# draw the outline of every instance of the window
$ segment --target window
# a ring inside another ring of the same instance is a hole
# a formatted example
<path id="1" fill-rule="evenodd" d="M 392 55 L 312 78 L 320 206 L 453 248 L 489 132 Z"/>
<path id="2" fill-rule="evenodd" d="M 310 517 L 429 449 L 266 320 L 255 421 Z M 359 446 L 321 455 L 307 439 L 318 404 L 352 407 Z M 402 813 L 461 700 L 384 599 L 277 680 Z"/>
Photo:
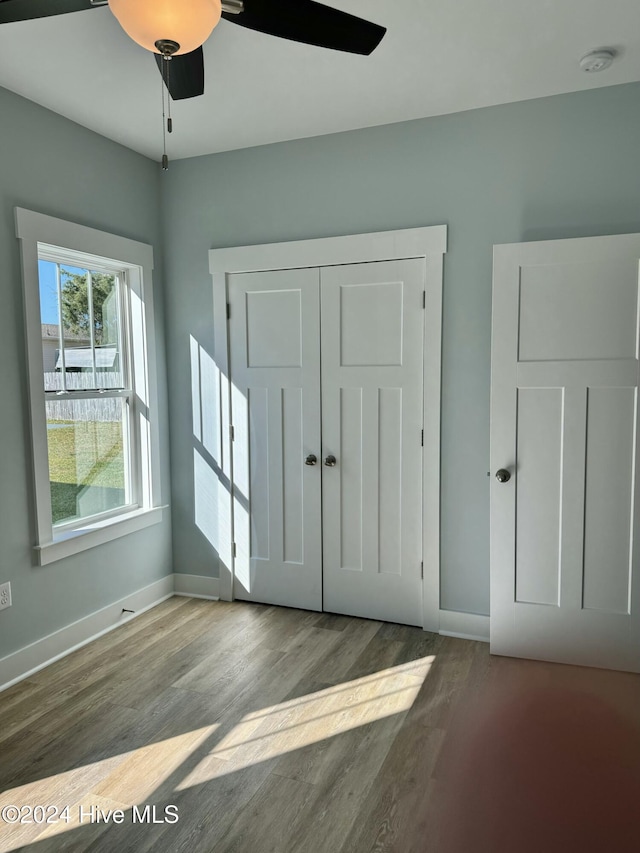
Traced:
<path id="1" fill-rule="evenodd" d="M 21 240 L 29 380 L 39 563 L 44 564 L 161 520 L 153 333 L 152 248 L 147 245 L 18 208 L 16 212 L 18 236 Z"/>

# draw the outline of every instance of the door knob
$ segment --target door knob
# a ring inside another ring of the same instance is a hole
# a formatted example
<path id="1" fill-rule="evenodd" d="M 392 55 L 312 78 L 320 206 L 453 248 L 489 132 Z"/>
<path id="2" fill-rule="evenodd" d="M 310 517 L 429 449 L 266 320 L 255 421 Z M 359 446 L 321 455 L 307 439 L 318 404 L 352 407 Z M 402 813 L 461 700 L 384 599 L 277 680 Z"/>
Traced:
<path id="1" fill-rule="evenodd" d="M 496 472 L 495 476 L 499 483 L 505 483 L 509 481 L 511 477 L 510 472 L 506 469 L 501 468 Z"/>
<path id="2" fill-rule="evenodd" d="M 328 455 L 324 460 L 324 465 L 328 467 L 334 467 L 336 464 L 336 457 L 332 455 Z"/>
<path id="3" fill-rule="evenodd" d="M 316 465 L 317 461 L 317 457 L 313 454 L 309 454 L 305 459 L 305 465 L 307 465 L 311 466 Z"/>

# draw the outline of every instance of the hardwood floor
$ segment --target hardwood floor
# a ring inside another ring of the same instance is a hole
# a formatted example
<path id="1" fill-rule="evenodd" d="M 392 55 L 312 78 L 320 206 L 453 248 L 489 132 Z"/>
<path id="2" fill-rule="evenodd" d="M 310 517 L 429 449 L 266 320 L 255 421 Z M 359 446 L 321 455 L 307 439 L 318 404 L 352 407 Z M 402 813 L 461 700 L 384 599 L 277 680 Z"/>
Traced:
<path id="1" fill-rule="evenodd" d="M 0 694 L 0 807 L 17 806 L 25 818 L 43 818 L 25 806 L 69 807 L 68 822 L 0 824 L 0 851 L 134 851 L 248 853 L 535 853 L 640 849 L 637 812 L 640 799 L 640 680 L 638 676 L 490 656 L 486 644 L 437 636 L 414 628 L 259 605 L 174 598 Z M 122 810 L 122 824 L 112 822 L 117 809 Z"/>

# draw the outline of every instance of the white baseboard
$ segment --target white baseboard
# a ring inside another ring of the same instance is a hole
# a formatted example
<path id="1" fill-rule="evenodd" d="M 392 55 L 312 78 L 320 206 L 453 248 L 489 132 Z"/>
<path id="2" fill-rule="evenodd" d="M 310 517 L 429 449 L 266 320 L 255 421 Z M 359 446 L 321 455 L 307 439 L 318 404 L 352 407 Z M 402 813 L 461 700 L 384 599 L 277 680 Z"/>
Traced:
<path id="1" fill-rule="evenodd" d="M 173 575 L 174 581 L 174 595 L 215 600 L 219 600 L 219 578 L 187 574 L 177 573 Z"/>
<path id="2" fill-rule="evenodd" d="M 51 634 L 0 659 L 0 691 L 4 690 L 106 633 L 120 626 L 172 596 L 174 592 L 174 575 L 167 575 L 159 580 Z M 135 611 L 132 615 L 123 613 L 124 608 Z"/>
<path id="3" fill-rule="evenodd" d="M 51 634 L 0 659 L 0 692 L 146 611 L 174 595 L 215 600 L 219 599 L 219 578 L 185 574 L 171 574 Z M 439 610 L 439 633 L 447 636 L 489 642 L 489 616 L 445 610 Z M 123 609 L 136 611 L 131 614 L 123 614 Z"/>
<path id="4" fill-rule="evenodd" d="M 441 609 L 439 615 L 440 624 L 439 633 L 446 636 L 485 642 L 489 642 L 490 618 L 489 616 Z"/>
<path id="5" fill-rule="evenodd" d="M 110 631 L 174 595 L 218 600 L 219 579 L 192 575 L 171 574 L 51 634 L 0 659 L 0 692 Z M 124 614 L 123 609 L 136 612 Z"/>

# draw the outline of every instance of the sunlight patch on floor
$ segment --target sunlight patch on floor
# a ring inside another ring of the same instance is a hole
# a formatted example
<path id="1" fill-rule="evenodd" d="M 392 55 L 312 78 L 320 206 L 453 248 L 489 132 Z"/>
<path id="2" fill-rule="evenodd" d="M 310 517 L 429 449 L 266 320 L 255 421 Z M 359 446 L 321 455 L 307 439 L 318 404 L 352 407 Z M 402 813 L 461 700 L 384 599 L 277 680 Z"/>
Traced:
<path id="1" fill-rule="evenodd" d="M 19 848 L 38 837 L 44 832 L 48 834 L 56 834 L 73 828 L 71 819 L 75 813 L 73 806 L 76 800 L 85 802 L 90 795 L 85 794 L 115 769 L 128 757 L 127 753 L 111 757 L 102 761 L 88 764 L 0 792 L 0 809 L 10 806 L 15 806 L 19 809 L 40 804 L 53 807 L 44 818 L 56 819 L 66 806 L 71 806 L 69 824 L 63 820 L 54 824 L 20 823 L 10 824 L 5 820 L 0 828 L 0 853 L 8 853 Z M 22 812 L 23 816 L 28 819 L 30 814 Z"/>
<path id="2" fill-rule="evenodd" d="M 315 692 L 246 715 L 184 779 L 178 786 L 180 790 L 311 745 L 396 714 L 404 713 L 412 706 L 435 658 L 430 656 Z"/>
<path id="3" fill-rule="evenodd" d="M 7 790 L 0 794 L 0 808 L 13 805 L 19 808 L 36 804 L 46 804 L 56 807 L 56 813 L 50 812 L 45 817 L 56 818 L 59 822 L 46 824 L 35 822 L 2 826 L 0 837 L 0 853 L 8 853 L 29 842 L 65 833 L 81 825 L 81 806 L 85 814 L 84 824 L 89 822 L 88 812 L 93 804 L 104 812 L 116 809 L 126 810 L 149 801 L 161 785 L 187 761 L 190 756 L 215 732 L 217 725 L 211 725 L 148 744 L 136 750 L 116 755 L 104 760 Z M 58 819 L 60 813 L 68 805 L 68 818 Z"/>
<path id="4" fill-rule="evenodd" d="M 215 732 L 217 725 L 211 725 L 183 733 L 177 736 L 149 744 L 137 750 L 133 753 L 97 786 L 92 789 L 94 794 L 125 803 L 129 806 L 143 802 L 150 798 L 162 783 L 182 765 L 185 760 Z"/>

